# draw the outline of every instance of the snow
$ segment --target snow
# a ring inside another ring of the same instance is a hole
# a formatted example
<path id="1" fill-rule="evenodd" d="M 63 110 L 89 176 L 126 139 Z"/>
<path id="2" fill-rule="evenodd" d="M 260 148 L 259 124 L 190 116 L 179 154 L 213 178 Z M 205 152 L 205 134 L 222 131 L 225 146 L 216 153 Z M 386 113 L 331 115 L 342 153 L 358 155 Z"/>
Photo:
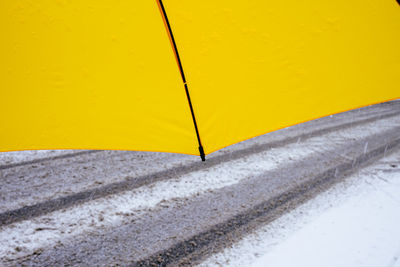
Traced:
<path id="1" fill-rule="evenodd" d="M 211 257 L 202 266 L 224 265 L 229 266 L 250 266 L 255 267 L 268 266 L 281 267 L 292 266 L 357 267 L 379 266 L 400 267 L 400 153 L 398 152 L 349 177 L 346 183 L 340 184 L 323 194 L 303 205 L 269 225 L 248 236 L 233 247 Z"/>
<path id="2" fill-rule="evenodd" d="M 392 184 L 368 193 L 353 197 L 343 204 L 328 210 L 309 224 L 278 246 L 272 251 L 255 262 L 252 266 L 256 267 L 261 266 L 332 266 L 389 266 L 400 254 L 400 198 L 395 196 L 400 194 L 400 184 Z"/>

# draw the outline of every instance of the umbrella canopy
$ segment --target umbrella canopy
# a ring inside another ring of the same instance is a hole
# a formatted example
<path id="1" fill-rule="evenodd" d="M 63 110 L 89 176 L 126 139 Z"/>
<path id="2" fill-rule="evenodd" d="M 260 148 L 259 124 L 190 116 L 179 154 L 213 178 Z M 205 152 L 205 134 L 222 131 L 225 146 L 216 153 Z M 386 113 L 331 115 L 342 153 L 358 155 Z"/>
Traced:
<path id="1" fill-rule="evenodd" d="M 108 0 L 61 0 L 19 1 L 5 0 L 0 2 L 0 151 L 35 149 L 114 149 L 171 152 L 200 155 L 199 146 L 203 146 L 206 154 L 243 140 L 298 123 L 347 110 L 400 97 L 400 7 L 395 0 L 279 1 L 252 0 L 248 1 L 186 1 L 180 0 L 148 1 Z"/>

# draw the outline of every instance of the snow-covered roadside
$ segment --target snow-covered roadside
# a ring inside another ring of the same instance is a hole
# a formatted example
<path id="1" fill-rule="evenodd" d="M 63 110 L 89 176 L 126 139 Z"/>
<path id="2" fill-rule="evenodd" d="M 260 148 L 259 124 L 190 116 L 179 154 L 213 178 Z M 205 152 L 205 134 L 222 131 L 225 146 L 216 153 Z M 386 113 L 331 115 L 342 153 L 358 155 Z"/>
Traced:
<path id="1" fill-rule="evenodd" d="M 255 267 L 266 266 L 282 267 L 287 266 L 350 266 L 377 266 L 400 267 L 400 152 L 387 157 L 351 176 L 346 182 L 337 185 L 328 191 L 280 218 L 269 225 L 248 236 L 230 248 L 209 258 L 200 266 L 251 266 Z"/>

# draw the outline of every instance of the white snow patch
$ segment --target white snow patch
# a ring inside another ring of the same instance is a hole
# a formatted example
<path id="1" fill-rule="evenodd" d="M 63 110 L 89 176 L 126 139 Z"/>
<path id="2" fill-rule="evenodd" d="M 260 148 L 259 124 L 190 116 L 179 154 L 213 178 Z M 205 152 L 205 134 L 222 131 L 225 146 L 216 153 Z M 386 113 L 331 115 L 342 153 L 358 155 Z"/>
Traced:
<path id="1" fill-rule="evenodd" d="M 243 239 L 232 247 L 211 257 L 199 266 L 272 266 L 276 267 L 297 266 L 311 267 L 316 266 L 348 266 L 356 267 L 381 266 L 400 267 L 400 152 L 388 157 L 350 177 L 345 183 L 338 184 L 330 190 Z"/>

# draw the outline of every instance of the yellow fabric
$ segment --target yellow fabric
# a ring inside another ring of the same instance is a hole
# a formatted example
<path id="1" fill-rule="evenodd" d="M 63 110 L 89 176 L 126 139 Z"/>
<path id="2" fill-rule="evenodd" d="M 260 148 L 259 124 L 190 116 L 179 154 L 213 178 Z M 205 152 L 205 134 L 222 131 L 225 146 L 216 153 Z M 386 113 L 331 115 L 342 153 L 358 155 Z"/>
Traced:
<path id="1" fill-rule="evenodd" d="M 163 0 L 176 41 L 191 95 L 203 145 L 207 154 L 226 146 L 273 130 L 327 115 L 400 97 L 400 6 L 393 0 L 322 1 L 318 0 L 291 1 Z M 100 0 L 19 0 L 0 0 L 0 151 L 32 149 L 117 149 L 174 152 L 198 155 L 198 145 L 182 81 L 172 48 L 156 1 Z"/>
<path id="2" fill-rule="evenodd" d="M 176 0 L 164 0 L 165 5 L 177 43 L 196 112 L 200 133 L 207 154 L 228 145 L 281 128 L 316 118 L 366 105 L 400 97 L 400 5 L 394 0 L 343 0 L 327 1 L 315 0 L 291 1 L 252 0 L 248 1 L 208 0 L 198 1 Z"/>
<path id="3" fill-rule="evenodd" d="M 32 149 L 119 149 L 160 151 L 198 154 L 196 137 L 184 89 L 167 33 L 157 5 L 155 1 L 77 0 L 60 1 L 54 0 L 27 1 L 0 0 L 0 151 Z"/>

